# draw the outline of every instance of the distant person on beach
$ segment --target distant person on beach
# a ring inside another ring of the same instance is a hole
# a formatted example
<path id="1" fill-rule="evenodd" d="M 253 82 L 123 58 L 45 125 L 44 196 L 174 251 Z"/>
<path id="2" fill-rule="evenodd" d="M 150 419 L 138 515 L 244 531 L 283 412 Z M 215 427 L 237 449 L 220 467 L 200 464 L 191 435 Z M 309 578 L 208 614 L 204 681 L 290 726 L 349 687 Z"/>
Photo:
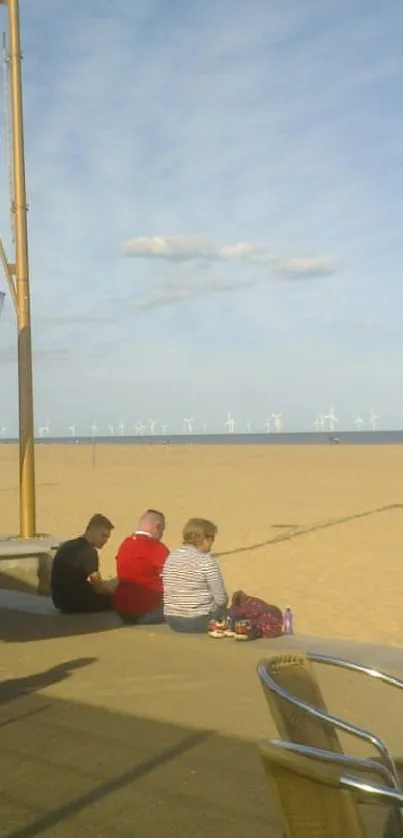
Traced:
<path id="1" fill-rule="evenodd" d="M 110 520 L 101 514 L 95 514 L 91 518 L 83 535 L 77 538 L 67 541 L 59 547 L 54 557 L 51 574 L 51 592 L 53 603 L 57 609 L 65 613 L 88 613 L 105 611 L 112 609 L 112 596 L 111 591 L 107 583 L 103 581 L 99 569 L 99 560 L 98 551 L 103 548 L 108 541 L 114 527 Z"/>
<path id="2" fill-rule="evenodd" d="M 186 524 L 183 530 L 183 545 L 169 554 L 163 569 L 164 611 L 166 622 L 174 631 L 186 633 L 207 633 L 210 620 L 225 617 L 228 596 L 217 560 L 210 554 L 217 532 L 217 527 L 210 521 L 200 518 L 192 518 Z"/>
<path id="3" fill-rule="evenodd" d="M 124 623 L 133 624 L 155 624 L 164 622 L 162 599 L 163 595 L 163 588 L 161 575 L 166 558 L 169 552 L 167 548 L 161 541 L 165 528 L 165 516 L 160 512 L 149 508 L 141 517 L 135 532 L 125 539 L 120 546 L 116 558 L 118 584 L 113 596 L 113 607 Z"/>

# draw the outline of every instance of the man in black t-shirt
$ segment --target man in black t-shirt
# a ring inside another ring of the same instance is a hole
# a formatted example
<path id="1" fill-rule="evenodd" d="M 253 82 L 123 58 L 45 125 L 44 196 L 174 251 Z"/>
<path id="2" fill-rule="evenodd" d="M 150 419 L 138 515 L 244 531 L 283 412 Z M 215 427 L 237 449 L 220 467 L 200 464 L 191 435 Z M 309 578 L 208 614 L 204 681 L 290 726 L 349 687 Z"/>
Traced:
<path id="1" fill-rule="evenodd" d="M 89 613 L 112 609 L 112 598 L 111 591 L 103 580 L 99 571 L 99 561 L 98 552 L 109 540 L 113 525 L 106 517 L 100 514 L 95 514 L 90 520 L 83 536 L 68 541 L 60 546 L 54 557 L 51 574 L 51 590 L 52 600 L 55 607 L 64 613 Z"/>

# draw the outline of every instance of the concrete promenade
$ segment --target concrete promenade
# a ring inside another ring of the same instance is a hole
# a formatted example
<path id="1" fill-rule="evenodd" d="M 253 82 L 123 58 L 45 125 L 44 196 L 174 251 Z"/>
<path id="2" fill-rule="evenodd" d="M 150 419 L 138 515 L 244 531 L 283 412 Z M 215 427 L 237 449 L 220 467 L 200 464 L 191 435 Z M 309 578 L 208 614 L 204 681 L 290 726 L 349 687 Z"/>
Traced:
<path id="1" fill-rule="evenodd" d="M 9 838 L 65 838 L 83 834 L 89 838 L 124 836 L 128 838 L 246 838 L 281 838 L 281 823 L 271 803 L 256 750 L 256 740 L 276 734 L 255 673 L 256 662 L 273 651 L 286 648 L 320 650 L 365 662 L 401 674 L 403 649 L 302 637 L 248 643 L 173 635 L 165 626 L 152 628 L 121 627 L 114 615 L 67 617 L 45 613 L 34 609 L 34 599 L 22 601 L 13 592 L 0 592 L 1 671 L 0 698 L 0 835 Z M 403 753 L 403 694 L 357 676 L 321 668 L 321 682 L 330 709 L 385 736 L 395 753 Z"/>

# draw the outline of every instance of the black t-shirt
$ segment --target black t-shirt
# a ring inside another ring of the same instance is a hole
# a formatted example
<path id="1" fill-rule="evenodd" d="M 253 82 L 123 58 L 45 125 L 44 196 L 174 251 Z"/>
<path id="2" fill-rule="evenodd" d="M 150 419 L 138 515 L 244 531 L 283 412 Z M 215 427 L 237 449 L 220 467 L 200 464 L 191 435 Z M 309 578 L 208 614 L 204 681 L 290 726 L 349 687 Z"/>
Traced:
<path id="1" fill-rule="evenodd" d="M 53 561 L 51 575 L 51 590 L 53 603 L 58 608 L 67 608 L 76 604 L 85 593 L 89 575 L 98 571 L 99 563 L 98 552 L 83 536 L 65 542 L 57 551 Z"/>

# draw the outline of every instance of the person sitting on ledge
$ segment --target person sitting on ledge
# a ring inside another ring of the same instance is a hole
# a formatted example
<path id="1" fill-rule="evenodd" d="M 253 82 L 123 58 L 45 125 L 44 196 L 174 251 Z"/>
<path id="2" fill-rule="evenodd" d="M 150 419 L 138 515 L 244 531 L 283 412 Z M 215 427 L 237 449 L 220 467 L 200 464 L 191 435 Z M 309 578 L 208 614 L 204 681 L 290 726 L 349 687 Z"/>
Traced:
<path id="1" fill-rule="evenodd" d="M 90 520 L 84 534 L 77 538 L 66 541 L 58 548 L 53 561 L 51 575 L 51 595 L 54 606 L 63 613 L 85 613 L 100 612 L 112 609 L 112 592 L 107 583 L 103 581 L 99 569 L 99 559 L 98 552 L 108 541 L 114 527 L 110 520 L 101 514 L 94 514 Z"/>
<path id="2" fill-rule="evenodd" d="M 169 552 L 167 548 L 161 541 L 165 528 L 165 518 L 162 513 L 149 508 L 141 517 L 135 532 L 124 540 L 120 546 L 116 557 L 118 585 L 113 595 L 113 607 L 123 622 L 130 624 L 156 624 L 164 622 L 162 599 L 162 584 L 161 573 L 167 556 Z"/>
<path id="3" fill-rule="evenodd" d="M 203 633 L 207 632 L 210 619 L 219 619 L 226 615 L 228 596 L 217 560 L 210 553 L 218 528 L 210 521 L 200 518 L 192 518 L 186 524 L 183 530 L 183 546 L 170 553 L 165 563 L 163 571 L 164 611 L 166 621 L 173 631 L 188 633 Z"/>

